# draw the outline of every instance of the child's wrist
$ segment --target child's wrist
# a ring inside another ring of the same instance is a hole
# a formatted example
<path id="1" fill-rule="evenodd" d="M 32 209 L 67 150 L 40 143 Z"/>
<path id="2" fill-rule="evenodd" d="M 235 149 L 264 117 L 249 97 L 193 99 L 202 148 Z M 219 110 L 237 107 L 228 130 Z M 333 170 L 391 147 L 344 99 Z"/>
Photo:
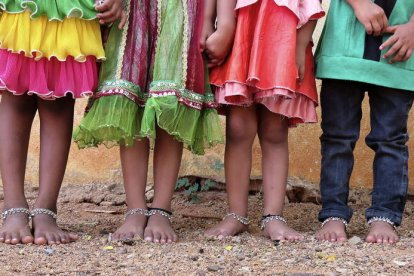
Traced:
<path id="1" fill-rule="evenodd" d="M 234 30 L 236 27 L 236 19 L 234 18 L 225 18 L 227 19 L 222 19 L 217 21 L 217 29 Z"/>
<path id="2" fill-rule="evenodd" d="M 360 4 L 365 1 L 371 1 L 369 0 L 346 0 L 349 5 L 355 10 L 357 10 Z"/>

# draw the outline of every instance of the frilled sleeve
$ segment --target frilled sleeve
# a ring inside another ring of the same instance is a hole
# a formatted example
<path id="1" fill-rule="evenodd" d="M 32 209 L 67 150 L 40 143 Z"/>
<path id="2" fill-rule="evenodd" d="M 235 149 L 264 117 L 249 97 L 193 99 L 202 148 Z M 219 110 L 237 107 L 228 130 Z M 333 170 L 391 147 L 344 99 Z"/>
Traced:
<path id="1" fill-rule="evenodd" d="M 325 14 L 321 4 L 321 0 L 273 0 L 275 4 L 281 7 L 285 7 L 292 11 L 298 18 L 298 29 L 304 25 L 311 20 L 316 20 L 324 16 Z M 260 0 L 238 0 L 237 3 L 236 10 L 256 3 Z M 271 1 L 269 0 L 263 0 L 266 1 Z"/>

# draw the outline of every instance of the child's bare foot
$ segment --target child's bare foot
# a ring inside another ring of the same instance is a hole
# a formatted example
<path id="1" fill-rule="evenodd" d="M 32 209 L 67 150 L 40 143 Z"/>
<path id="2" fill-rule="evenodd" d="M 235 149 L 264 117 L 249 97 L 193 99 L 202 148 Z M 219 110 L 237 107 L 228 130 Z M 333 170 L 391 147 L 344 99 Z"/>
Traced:
<path id="1" fill-rule="evenodd" d="M 321 241 L 338 242 L 347 242 L 346 225 L 343 220 L 331 220 L 324 223 L 322 227 L 316 234 L 316 236 L 317 240 Z"/>
<path id="2" fill-rule="evenodd" d="M 33 238 L 29 224 L 30 219 L 28 214 L 24 213 L 17 213 L 8 215 L 4 221 L 3 225 L 0 230 L 0 243 L 15 245 L 20 243 L 25 244 L 33 243 Z"/>
<path id="3" fill-rule="evenodd" d="M 243 223 L 241 222 L 237 219 L 237 215 L 229 214 L 223 219 L 224 220 L 212 228 L 208 229 L 205 233 L 206 236 L 209 237 L 221 238 L 232 237 L 237 235 L 247 230 L 248 221 L 247 218 L 242 218 L 244 217 L 238 216 L 238 217 L 245 220 L 247 222 Z"/>
<path id="4" fill-rule="evenodd" d="M 268 238 L 269 238 L 273 241 L 279 241 L 283 240 L 292 241 L 290 242 L 298 241 L 303 239 L 303 236 L 296 231 L 289 227 L 286 223 L 286 222 L 279 220 L 272 220 L 264 224 L 263 235 Z"/>
<path id="5" fill-rule="evenodd" d="M 149 213 L 149 217 L 147 225 L 144 232 L 144 240 L 148 242 L 165 244 L 166 243 L 170 243 L 177 242 L 178 238 L 173 229 L 171 225 L 171 220 L 170 222 L 171 214 L 167 212 L 160 209 L 152 209 Z"/>
<path id="6" fill-rule="evenodd" d="M 395 230 L 393 226 L 387 222 L 381 221 L 373 221 L 370 225 L 370 230 L 365 240 L 369 243 L 376 243 L 393 244 L 399 241 L 399 237 Z"/>
<path id="7" fill-rule="evenodd" d="M 36 210 L 40 209 L 34 209 L 33 212 L 34 215 L 32 219 L 33 223 L 34 235 L 34 243 L 38 245 L 44 245 L 49 244 L 47 245 L 60 244 L 66 244 L 77 240 L 78 236 L 73 233 L 66 232 L 59 228 L 54 217 L 52 215 L 44 213 L 36 213 Z"/>
<path id="8" fill-rule="evenodd" d="M 111 236 L 112 240 L 131 240 L 135 238 L 139 238 L 144 239 L 144 230 L 147 223 L 146 211 L 144 209 L 133 209 L 128 211 L 124 222 Z M 130 212 L 136 210 L 140 211 L 133 213 Z"/>

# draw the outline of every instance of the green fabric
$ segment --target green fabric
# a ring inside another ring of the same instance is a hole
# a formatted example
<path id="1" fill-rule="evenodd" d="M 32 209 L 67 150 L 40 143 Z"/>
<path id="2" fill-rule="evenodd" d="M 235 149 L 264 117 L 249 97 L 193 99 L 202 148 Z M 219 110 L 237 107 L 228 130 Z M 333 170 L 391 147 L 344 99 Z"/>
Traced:
<path id="1" fill-rule="evenodd" d="M 47 16 L 51 20 L 57 20 L 61 21 L 67 18 L 81 18 L 87 20 L 91 20 L 96 18 L 95 4 L 95 0 L 0 0 L 0 12 L 5 11 L 9 13 L 20 13 L 29 10 L 32 18 L 37 18 L 41 16 Z"/>
<path id="2" fill-rule="evenodd" d="M 91 109 L 86 115 L 74 132 L 73 137 L 79 148 L 96 147 L 101 144 L 105 144 L 108 148 L 120 144 L 128 146 L 132 146 L 135 140 L 139 138 L 140 122 L 142 117 L 143 109 L 130 100 L 123 96 L 114 95 L 112 96 L 102 97 L 95 101 Z"/>
<path id="3" fill-rule="evenodd" d="M 392 88 L 414 91 L 414 57 L 404 63 L 389 64 L 387 60 L 382 59 L 378 62 L 363 59 L 364 54 L 366 33 L 362 24 L 357 20 L 351 7 L 345 1 L 333 0 L 331 4 L 324 30 L 316 53 L 316 76 L 322 79 L 326 79 L 324 78 L 357 81 Z M 403 24 L 409 21 L 414 12 L 414 1 L 398 0 L 389 19 L 390 25 L 394 25 Z M 390 37 L 385 35 L 384 41 Z"/>
<path id="4" fill-rule="evenodd" d="M 150 98 L 146 104 L 141 127 L 140 136 L 147 137 L 152 139 L 156 139 L 156 131 L 157 125 L 178 140 L 184 143 L 190 151 L 196 154 L 204 154 L 204 149 L 223 142 L 222 130 L 219 118 L 215 109 L 206 109 L 202 111 L 189 108 L 179 103 L 176 96 L 167 96 L 169 97 Z"/>

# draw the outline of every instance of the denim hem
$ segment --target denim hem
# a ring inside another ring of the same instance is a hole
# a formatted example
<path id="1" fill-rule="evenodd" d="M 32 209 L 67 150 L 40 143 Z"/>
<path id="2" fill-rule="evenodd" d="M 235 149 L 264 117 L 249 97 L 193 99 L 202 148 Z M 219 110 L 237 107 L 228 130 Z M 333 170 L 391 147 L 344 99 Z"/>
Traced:
<path id="1" fill-rule="evenodd" d="M 396 226 L 400 226 L 402 221 L 402 214 L 398 215 L 392 212 L 383 211 L 375 210 L 368 209 L 366 212 L 366 218 L 368 222 L 371 218 L 378 217 L 380 217 L 390 219 L 395 225 Z"/>
<path id="2" fill-rule="evenodd" d="M 318 220 L 321 222 L 331 217 L 337 217 L 341 218 L 345 220 L 349 223 L 352 217 L 352 211 L 351 214 L 346 214 L 349 212 L 345 211 L 335 210 L 330 209 L 328 210 L 321 210 L 318 216 Z"/>

